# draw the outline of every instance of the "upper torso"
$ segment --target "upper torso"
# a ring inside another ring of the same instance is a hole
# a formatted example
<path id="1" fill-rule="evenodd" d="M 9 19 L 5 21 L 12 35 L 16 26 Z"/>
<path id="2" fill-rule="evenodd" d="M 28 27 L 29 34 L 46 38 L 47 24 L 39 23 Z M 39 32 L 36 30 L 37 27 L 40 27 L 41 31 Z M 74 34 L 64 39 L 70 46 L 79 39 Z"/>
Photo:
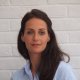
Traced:
<path id="1" fill-rule="evenodd" d="M 54 77 L 53 80 L 76 80 L 75 76 L 72 69 L 69 64 L 64 62 L 65 61 L 61 61 L 57 69 Z M 26 65 L 20 70 L 16 71 L 13 75 L 11 79 L 12 80 L 39 80 L 38 75 L 39 74 L 35 74 L 33 78 L 30 68 L 30 66 L 29 61 L 27 61 Z"/>

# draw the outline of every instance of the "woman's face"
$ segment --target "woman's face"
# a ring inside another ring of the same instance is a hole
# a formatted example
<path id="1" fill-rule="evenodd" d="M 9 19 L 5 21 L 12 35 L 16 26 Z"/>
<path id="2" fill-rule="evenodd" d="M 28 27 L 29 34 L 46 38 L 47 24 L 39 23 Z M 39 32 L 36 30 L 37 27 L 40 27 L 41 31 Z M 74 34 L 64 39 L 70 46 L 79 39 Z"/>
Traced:
<path id="1" fill-rule="evenodd" d="M 25 28 L 24 33 L 21 38 L 24 43 L 25 43 L 26 47 L 27 48 L 29 53 L 31 53 L 40 54 L 46 47 L 47 43 L 50 39 L 47 28 L 47 26 L 46 22 L 38 18 L 33 18 L 29 20 L 28 20 L 25 25 Z"/>

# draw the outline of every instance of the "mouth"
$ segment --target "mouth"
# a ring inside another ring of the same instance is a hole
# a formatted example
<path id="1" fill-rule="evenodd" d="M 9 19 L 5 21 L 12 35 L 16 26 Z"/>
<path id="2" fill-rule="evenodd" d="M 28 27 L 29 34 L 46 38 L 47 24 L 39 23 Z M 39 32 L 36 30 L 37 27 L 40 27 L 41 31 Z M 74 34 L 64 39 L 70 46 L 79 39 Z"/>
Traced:
<path id="1" fill-rule="evenodd" d="M 40 44 L 33 44 L 31 45 L 35 47 L 40 46 Z"/>

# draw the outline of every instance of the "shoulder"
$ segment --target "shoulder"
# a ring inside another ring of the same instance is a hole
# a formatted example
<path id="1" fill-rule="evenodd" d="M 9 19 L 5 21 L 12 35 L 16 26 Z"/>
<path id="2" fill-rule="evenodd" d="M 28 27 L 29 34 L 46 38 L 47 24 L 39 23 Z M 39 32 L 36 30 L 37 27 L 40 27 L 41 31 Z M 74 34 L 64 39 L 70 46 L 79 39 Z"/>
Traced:
<path id="1" fill-rule="evenodd" d="M 54 80 L 59 80 L 57 79 L 62 80 L 76 80 L 73 70 L 69 63 L 67 63 L 63 61 L 61 61 L 56 72 L 55 77 L 56 78 L 58 78 Z"/>
<path id="2" fill-rule="evenodd" d="M 27 79 L 28 80 L 29 75 L 27 74 L 29 71 L 29 61 L 27 59 L 26 64 L 27 65 L 24 65 L 22 69 L 16 70 L 17 71 L 13 73 L 11 77 L 11 80 L 26 80 Z M 26 72 L 27 72 L 27 73 L 26 74 Z"/>
<path id="3" fill-rule="evenodd" d="M 11 79 L 12 80 L 23 80 L 25 75 L 25 71 L 22 67 L 22 69 L 18 70 L 12 74 Z"/>
<path id="4" fill-rule="evenodd" d="M 59 65 L 58 70 L 62 71 L 62 72 L 70 69 L 71 71 L 72 69 L 69 63 L 67 63 L 63 61 L 61 61 Z"/>

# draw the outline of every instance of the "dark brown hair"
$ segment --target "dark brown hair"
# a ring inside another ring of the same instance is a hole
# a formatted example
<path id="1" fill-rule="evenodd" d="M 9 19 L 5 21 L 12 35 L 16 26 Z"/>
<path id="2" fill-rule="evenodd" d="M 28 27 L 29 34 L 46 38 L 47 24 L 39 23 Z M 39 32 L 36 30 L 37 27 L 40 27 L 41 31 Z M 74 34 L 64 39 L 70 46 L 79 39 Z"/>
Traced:
<path id="1" fill-rule="evenodd" d="M 39 71 L 39 80 L 53 80 L 55 73 L 60 62 L 60 61 L 64 61 L 64 56 L 67 56 L 68 58 L 68 63 L 70 59 L 70 57 L 60 49 L 57 43 L 56 37 L 54 32 L 52 28 L 52 22 L 51 21 L 45 12 L 42 11 L 37 9 L 32 9 L 31 11 L 26 13 L 23 18 L 21 22 L 21 26 L 18 37 L 18 50 L 21 55 L 27 60 L 27 59 L 30 60 L 30 59 L 27 48 L 26 48 L 25 44 L 21 39 L 22 34 L 24 34 L 25 24 L 28 20 L 34 18 L 38 18 L 46 22 L 48 30 L 48 32 L 50 36 L 50 40 L 47 44 L 46 48 L 42 53 L 41 58 L 41 62 L 37 70 L 38 73 Z"/>

